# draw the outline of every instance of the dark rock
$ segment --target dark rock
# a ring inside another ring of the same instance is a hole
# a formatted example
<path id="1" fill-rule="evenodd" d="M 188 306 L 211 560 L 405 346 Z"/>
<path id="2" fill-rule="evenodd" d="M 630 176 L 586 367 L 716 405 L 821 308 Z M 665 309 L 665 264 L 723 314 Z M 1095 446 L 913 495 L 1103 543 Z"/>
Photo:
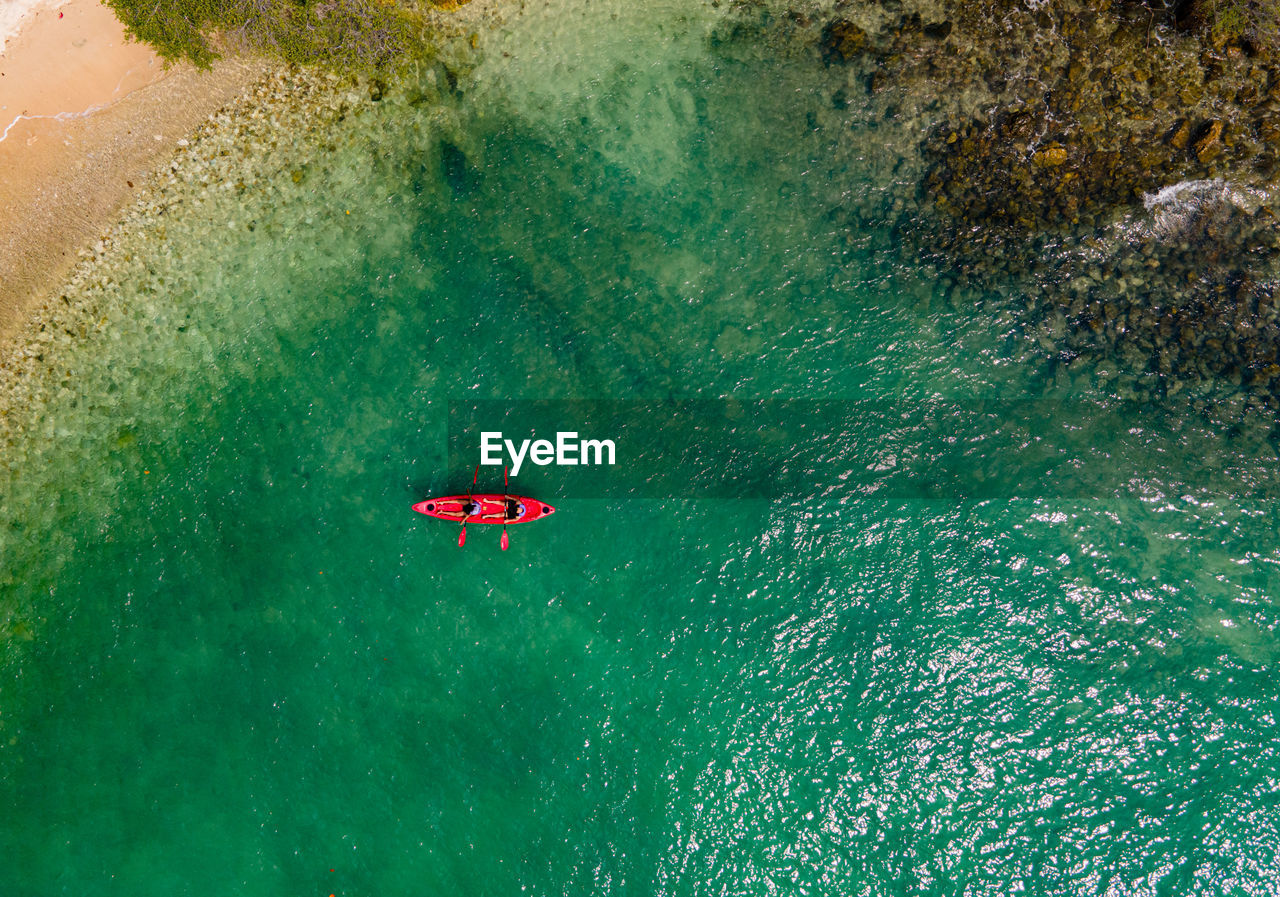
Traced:
<path id="1" fill-rule="evenodd" d="M 947 4 L 949 22 L 920 22 L 908 16 L 872 35 L 829 27 L 822 37 L 835 61 L 860 52 L 872 93 L 892 82 L 896 94 L 877 108 L 912 116 L 914 97 L 928 93 L 938 111 L 920 146 L 926 167 L 915 198 L 924 213 L 905 222 L 892 212 L 868 220 L 891 222 L 900 252 L 931 257 L 958 273 L 961 282 L 945 294 L 953 307 L 971 308 L 976 293 L 998 286 L 985 301 L 1002 314 L 1020 315 L 1030 351 L 1079 370 L 1104 370 L 1115 389 L 1158 400 L 1167 390 L 1203 403 L 1219 401 L 1214 390 L 1243 389 L 1269 409 L 1280 404 L 1280 296 L 1272 296 L 1280 266 L 1280 228 L 1268 212 L 1253 213 L 1259 172 L 1280 177 L 1280 54 L 1241 58 L 1196 32 L 1172 40 L 1157 33 L 1192 4 L 1171 0 L 1164 19 L 1133 7 L 1149 0 L 1126 0 L 1090 7 L 1081 0 L 1059 0 L 1027 10 L 1019 3 L 995 26 L 986 4 Z M 931 41 L 970 41 L 978 51 L 952 54 Z M 1026 283 L 1023 293 L 1000 292 L 1011 280 Z M 846 108 L 852 100 L 841 93 L 832 103 Z M 903 7 L 884 6 L 893 23 Z"/>
<path id="2" fill-rule="evenodd" d="M 849 62 L 863 52 L 867 44 L 867 35 L 865 31 L 848 20 L 839 20 L 829 24 L 823 29 L 820 46 L 823 57 L 828 63 L 839 62 Z"/>
<path id="3" fill-rule="evenodd" d="M 1192 146 L 1195 157 L 1202 163 L 1206 163 L 1218 156 L 1222 152 L 1223 146 L 1221 140 L 1224 126 L 1222 120 L 1213 120 L 1204 127 Z"/>
<path id="4" fill-rule="evenodd" d="M 441 173 L 444 181 L 455 195 L 463 195 L 470 191 L 471 185 L 471 179 L 468 162 L 465 153 L 454 144 L 446 140 L 441 142 Z"/>

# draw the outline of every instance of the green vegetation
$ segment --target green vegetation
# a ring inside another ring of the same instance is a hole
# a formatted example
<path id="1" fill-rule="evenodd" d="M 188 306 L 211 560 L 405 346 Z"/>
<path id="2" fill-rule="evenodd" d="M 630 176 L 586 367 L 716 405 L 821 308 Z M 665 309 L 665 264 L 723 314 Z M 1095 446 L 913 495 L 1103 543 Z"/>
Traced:
<path id="1" fill-rule="evenodd" d="M 1280 38 L 1280 0 L 1198 0 L 1194 5 L 1196 16 L 1208 26 L 1215 41 L 1220 42 L 1243 38 L 1273 47 Z"/>
<path id="2" fill-rule="evenodd" d="M 106 0 L 132 36 L 151 45 L 167 60 L 186 59 L 205 67 L 218 56 L 218 48 L 245 49 L 267 53 L 292 63 L 321 63 L 337 69 L 370 71 L 387 68 L 413 46 L 415 15 L 393 0 L 230 0 Z"/>

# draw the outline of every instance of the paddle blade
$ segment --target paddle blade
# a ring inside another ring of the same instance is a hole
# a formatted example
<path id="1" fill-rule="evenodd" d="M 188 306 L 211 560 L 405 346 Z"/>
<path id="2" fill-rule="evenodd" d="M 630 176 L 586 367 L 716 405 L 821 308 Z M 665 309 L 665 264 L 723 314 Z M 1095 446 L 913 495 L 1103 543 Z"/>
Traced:
<path id="1" fill-rule="evenodd" d="M 509 545 L 509 541 L 508 534 L 505 527 L 504 527 L 501 538 L 501 550 L 506 551 Z"/>
<path id="2" fill-rule="evenodd" d="M 465 523 L 461 530 L 458 542 L 458 546 L 461 547 L 465 545 L 466 538 L 466 534 Z"/>

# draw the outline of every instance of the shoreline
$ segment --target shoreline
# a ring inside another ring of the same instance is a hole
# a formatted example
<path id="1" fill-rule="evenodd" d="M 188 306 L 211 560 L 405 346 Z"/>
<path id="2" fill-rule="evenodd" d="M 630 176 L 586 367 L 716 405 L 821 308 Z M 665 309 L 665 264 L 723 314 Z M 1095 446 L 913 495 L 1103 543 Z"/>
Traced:
<path id="1" fill-rule="evenodd" d="M 173 264 L 168 239 L 189 239 L 193 228 L 207 227 L 206 213 L 217 217 L 220 237 L 232 223 L 253 230 L 256 214 L 240 208 L 240 194 L 311 188 L 300 175 L 328 154 L 323 138 L 335 122 L 378 103 L 368 84 L 320 70 L 287 68 L 263 58 L 233 58 L 216 61 L 212 72 L 176 65 L 161 81 L 139 88 L 110 109 L 69 123 L 74 128 L 112 120 L 117 134 L 145 153 L 133 158 L 135 177 L 117 160 L 115 187 L 101 192 L 110 201 L 91 219 L 82 220 L 75 191 L 102 187 L 102 158 L 69 140 L 63 148 L 72 162 L 69 171 L 52 171 L 45 186 L 52 192 L 69 198 L 52 212 L 73 220 L 51 222 L 62 227 L 63 242 L 36 247 L 50 264 L 20 273 L 37 285 L 24 291 L 5 279 L 5 246 L 0 242 L 0 478 L 32 472 L 33 445 L 68 434 L 50 405 L 74 393 L 71 404 L 100 402 L 85 373 L 97 353 L 88 343 L 105 338 L 113 345 L 129 337 L 121 326 L 139 308 L 120 284 L 143 284 L 142 293 L 155 294 L 161 282 L 144 261 L 159 249 L 160 266 Z M 473 0 L 466 16 L 438 12 L 429 20 L 451 57 L 473 52 L 478 30 L 492 26 L 497 17 L 488 0 Z M 159 317 L 144 325 L 150 334 L 170 331 L 158 322 L 181 310 L 161 302 L 143 313 Z M 0 203 L 7 203 L 9 219 L 0 221 L 0 237 L 30 226 L 0 192 Z M 158 343 L 136 357 L 165 354 Z M 85 431 L 107 424 L 93 416 Z M 169 116 L 163 121 L 146 118 L 150 111 Z M 132 130 L 142 121 L 141 146 Z M 5 70 L 6 56 L 0 53 L 0 71 Z M 0 168 L 0 187 L 8 174 Z M 72 4 L 83 0 L 49 0 Z"/>
<path id="2" fill-rule="evenodd" d="M 0 52 L 0 207 L 5 213 L 0 219 L 0 354 L 8 354 L 38 308 L 70 274 L 79 252 L 102 236 L 151 177 L 163 157 L 173 151 L 204 120 L 237 97 L 268 69 L 262 62 L 238 59 L 221 60 L 205 72 L 184 63 L 166 67 L 150 47 L 129 40 L 111 10 L 94 0 L 54 0 L 28 8 Z"/>

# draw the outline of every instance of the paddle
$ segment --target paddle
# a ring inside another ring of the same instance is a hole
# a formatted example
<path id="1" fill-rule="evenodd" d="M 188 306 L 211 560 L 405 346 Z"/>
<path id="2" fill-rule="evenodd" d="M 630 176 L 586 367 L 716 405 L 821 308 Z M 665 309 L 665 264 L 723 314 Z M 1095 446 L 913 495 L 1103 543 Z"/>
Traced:
<path id="1" fill-rule="evenodd" d="M 503 529 L 501 539 L 501 550 L 506 551 L 509 545 L 509 540 L 507 530 L 507 505 L 509 486 L 508 488 L 507 467 L 504 465 L 504 486 L 503 509 Z"/>
<path id="2" fill-rule="evenodd" d="M 461 527 L 461 531 L 458 543 L 459 547 L 465 546 L 466 538 L 466 525 L 468 517 L 465 507 L 464 508 Z M 478 473 L 479 465 L 477 465 L 473 477 L 473 481 L 467 495 L 467 507 L 469 507 L 471 501 L 471 497 L 478 478 Z"/>

